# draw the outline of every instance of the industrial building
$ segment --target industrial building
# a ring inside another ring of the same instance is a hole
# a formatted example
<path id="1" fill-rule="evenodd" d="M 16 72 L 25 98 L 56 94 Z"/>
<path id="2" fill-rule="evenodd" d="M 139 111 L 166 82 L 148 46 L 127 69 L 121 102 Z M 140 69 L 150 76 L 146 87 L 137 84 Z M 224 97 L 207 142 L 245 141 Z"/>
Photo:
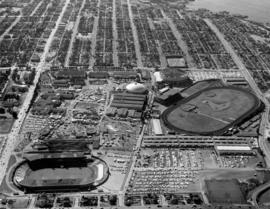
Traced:
<path id="1" fill-rule="evenodd" d="M 159 119 L 152 119 L 151 122 L 152 129 L 154 134 L 157 135 L 163 135 L 163 132 L 160 121 Z"/>
<path id="2" fill-rule="evenodd" d="M 142 146 L 148 148 L 171 148 L 169 147 L 179 148 L 183 147 L 196 148 L 210 147 L 214 148 L 214 146 L 219 145 L 226 146 L 224 145 L 233 146 L 242 146 L 246 145 L 247 146 L 252 147 L 257 138 L 249 137 L 220 137 L 198 136 L 193 136 L 173 135 L 169 135 L 165 136 L 144 136 Z"/>
<path id="3" fill-rule="evenodd" d="M 216 152 L 220 155 L 235 155 L 239 154 L 244 155 L 253 155 L 255 154 L 251 147 L 249 145 L 245 144 L 246 145 L 216 145 L 215 148 Z"/>
<path id="4" fill-rule="evenodd" d="M 226 83 L 230 85 L 241 86 L 248 86 L 248 82 L 244 79 L 246 78 L 240 77 L 228 77 L 230 78 L 225 78 Z"/>
<path id="5" fill-rule="evenodd" d="M 168 106 L 180 100 L 181 98 L 182 100 L 182 97 L 180 93 L 180 90 L 175 88 L 171 89 L 169 89 L 163 93 L 155 97 L 155 101 L 165 106 Z"/>
<path id="6" fill-rule="evenodd" d="M 112 102 L 110 107 L 113 108 L 117 108 L 117 114 L 123 116 L 131 115 L 132 113 L 128 114 L 122 114 L 122 112 L 119 112 L 119 109 L 136 110 L 137 112 L 141 112 L 144 110 L 146 102 L 147 96 L 143 94 L 135 94 L 123 92 L 122 93 L 115 92 L 112 96 Z M 108 113 L 111 115 L 115 114 L 116 113 L 110 112 Z M 136 114 L 132 114 L 134 115 L 136 115 Z"/>
<path id="7" fill-rule="evenodd" d="M 126 79 L 124 80 L 131 79 L 136 79 L 138 77 L 138 73 L 134 71 L 117 71 L 113 72 L 110 72 L 112 78 L 113 77 L 115 79 Z"/>
<path id="8" fill-rule="evenodd" d="M 89 72 L 88 76 L 90 77 L 88 78 L 101 79 L 105 79 L 109 78 L 109 73 L 107 72 Z"/>

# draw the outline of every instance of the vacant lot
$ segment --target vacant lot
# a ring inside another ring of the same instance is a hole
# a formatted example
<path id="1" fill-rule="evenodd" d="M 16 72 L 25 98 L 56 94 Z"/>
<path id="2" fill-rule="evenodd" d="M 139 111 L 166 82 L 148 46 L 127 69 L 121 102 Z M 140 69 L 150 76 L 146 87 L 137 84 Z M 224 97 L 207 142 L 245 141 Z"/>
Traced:
<path id="1" fill-rule="evenodd" d="M 213 179 L 215 180 L 206 180 L 205 182 L 207 190 L 207 195 L 210 203 L 215 203 L 220 204 L 224 203 L 229 204 L 243 204 L 247 203 L 242 192 L 240 188 L 239 182 L 235 179 L 229 180 L 217 180 Z"/>
<path id="2" fill-rule="evenodd" d="M 14 120 L 12 119 L 0 119 L 0 134 L 4 134 L 9 133 L 12 127 Z"/>

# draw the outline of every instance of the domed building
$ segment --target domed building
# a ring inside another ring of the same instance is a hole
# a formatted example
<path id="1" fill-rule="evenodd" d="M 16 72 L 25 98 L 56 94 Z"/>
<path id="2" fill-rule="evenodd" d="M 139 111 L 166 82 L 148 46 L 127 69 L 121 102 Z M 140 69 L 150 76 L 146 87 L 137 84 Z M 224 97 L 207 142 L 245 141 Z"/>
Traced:
<path id="1" fill-rule="evenodd" d="M 147 92 L 147 88 L 143 84 L 135 82 L 133 82 L 131 83 L 126 86 L 126 90 L 130 93 L 141 94 L 143 94 Z"/>

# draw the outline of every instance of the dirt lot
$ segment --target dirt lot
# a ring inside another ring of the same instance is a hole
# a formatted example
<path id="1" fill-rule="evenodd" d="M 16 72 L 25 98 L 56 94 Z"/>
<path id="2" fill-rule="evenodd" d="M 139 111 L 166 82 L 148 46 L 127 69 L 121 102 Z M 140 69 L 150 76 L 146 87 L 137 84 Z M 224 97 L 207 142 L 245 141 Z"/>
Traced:
<path id="1" fill-rule="evenodd" d="M 208 180 L 204 183 L 206 183 L 207 191 L 207 195 L 210 202 L 211 203 L 220 203 L 240 204 L 244 204 L 247 202 L 246 201 L 242 192 L 240 188 L 239 182 L 235 179 L 231 179 L 233 180 Z"/>
<path id="2" fill-rule="evenodd" d="M 14 120 L 12 119 L 1 119 L 0 122 L 0 134 L 4 134 L 9 133 L 12 127 Z"/>

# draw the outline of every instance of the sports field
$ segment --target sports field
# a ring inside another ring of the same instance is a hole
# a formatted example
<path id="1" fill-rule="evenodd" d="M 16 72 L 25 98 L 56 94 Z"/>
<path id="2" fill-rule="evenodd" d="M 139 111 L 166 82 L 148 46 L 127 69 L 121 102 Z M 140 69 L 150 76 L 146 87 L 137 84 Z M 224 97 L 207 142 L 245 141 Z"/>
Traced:
<path id="1" fill-rule="evenodd" d="M 257 111 L 260 106 L 260 101 L 256 96 L 249 92 L 239 88 L 231 87 L 213 87 L 201 91 L 181 101 L 165 110 L 162 116 L 165 124 L 171 129 L 182 132 L 205 135 L 219 134 L 224 132 L 229 127 L 240 122 L 245 118 L 254 112 Z"/>
<path id="2" fill-rule="evenodd" d="M 65 188 L 84 187 L 88 187 L 92 185 L 98 185 L 102 183 L 107 179 L 108 175 L 108 168 L 105 162 L 98 159 L 93 160 L 95 161 L 90 160 L 85 166 L 75 165 L 68 166 L 66 165 L 55 167 L 55 165 L 51 167 L 47 165 L 39 167 L 30 167 L 27 161 L 18 166 L 14 174 L 13 180 L 17 186 L 24 188 L 33 188 L 30 190 L 40 190 L 48 188 L 61 187 Z"/>

